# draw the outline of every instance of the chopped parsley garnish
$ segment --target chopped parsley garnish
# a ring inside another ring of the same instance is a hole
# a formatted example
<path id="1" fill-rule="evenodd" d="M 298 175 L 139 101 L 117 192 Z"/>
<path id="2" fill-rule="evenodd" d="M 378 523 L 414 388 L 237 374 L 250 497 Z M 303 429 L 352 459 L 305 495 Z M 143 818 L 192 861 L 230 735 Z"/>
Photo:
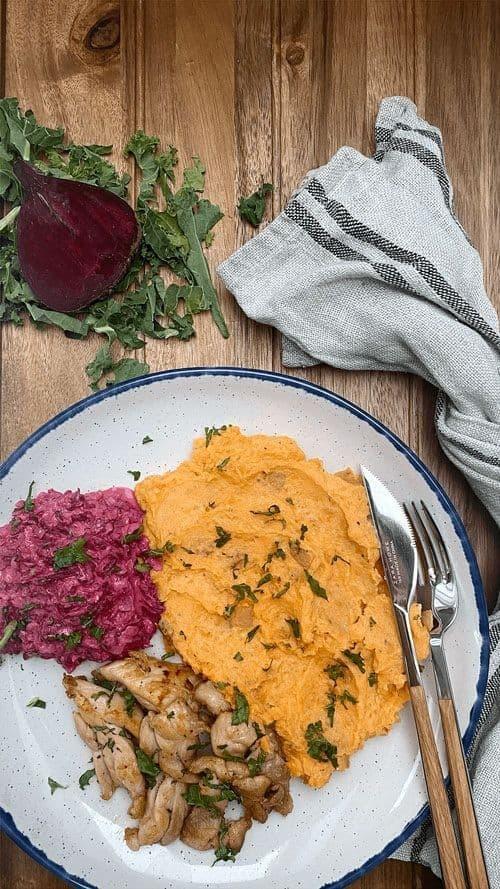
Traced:
<path id="1" fill-rule="evenodd" d="M 66 598 L 68 602 L 80 603 L 84 601 L 84 597 L 79 595 L 68 595 Z"/>
<path id="2" fill-rule="evenodd" d="M 308 529 L 308 526 L 304 524 L 301 525 L 300 534 L 300 540 L 303 541 L 306 533 L 307 533 Z"/>
<path id="3" fill-rule="evenodd" d="M 239 651 L 234 655 L 233 659 L 238 662 L 239 662 L 243 661 L 243 657 Z"/>
<path id="4" fill-rule="evenodd" d="M 332 681 L 336 681 L 338 679 L 343 676 L 344 670 L 344 666 L 341 664 L 330 664 L 324 670 Z"/>
<path id="5" fill-rule="evenodd" d="M 79 785 L 81 790 L 85 789 L 89 784 L 91 780 L 96 774 L 95 769 L 89 769 L 82 774 L 79 778 Z"/>
<path id="6" fill-rule="evenodd" d="M 328 601 L 328 597 L 326 591 L 312 575 L 306 570 L 304 572 L 307 580 L 312 591 L 316 596 L 324 599 Z"/>
<path id="7" fill-rule="evenodd" d="M 34 500 L 32 496 L 32 492 L 34 487 L 35 481 L 32 481 L 29 486 L 27 496 L 24 502 L 23 508 L 25 512 L 29 512 L 33 511 L 35 507 Z"/>
<path id="8" fill-rule="evenodd" d="M 218 471 L 223 471 L 228 464 L 231 458 L 227 457 L 221 461 L 216 467 Z"/>
<path id="9" fill-rule="evenodd" d="M 141 471 L 137 470 L 127 470 L 127 473 L 131 475 L 133 478 L 134 482 L 138 481 L 141 475 Z"/>
<path id="10" fill-rule="evenodd" d="M 249 704 L 244 694 L 236 687 L 234 688 L 235 695 L 235 708 L 232 715 L 231 724 L 234 725 L 238 725 L 242 723 L 248 723 L 249 717 Z"/>
<path id="11" fill-rule="evenodd" d="M 334 693 L 329 692 L 327 698 L 328 696 L 328 702 L 326 707 L 326 711 L 330 726 L 333 727 L 333 722 L 335 710 L 336 696 Z"/>
<path id="12" fill-rule="evenodd" d="M 82 633 L 78 631 L 74 631 L 69 634 L 57 634 L 55 638 L 59 641 L 65 642 L 65 646 L 68 651 L 72 650 L 80 644 L 82 640 Z"/>
<path id="13" fill-rule="evenodd" d="M 290 582 L 286 582 L 282 588 L 272 595 L 273 600 L 274 599 L 278 599 L 282 597 L 290 588 Z"/>
<path id="14" fill-rule="evenodd" d="M 251 758 L 246 761 L 249 771 L 251 778 L 255 777 L 261 773 L 262 769 L 262 765 L 264 764 L 266 757 L 263 751 L 261 749 L 256 758 Z"/>
<path id="15" fill-rule="evenodd" d="M 134 696 L 128 689 L 123 689 L 125 690 L 119 692 L 124 702 L 126 712 L 129 717 L 131 717 L 133 713 L 136 704 L 136 700 Z"/>
<path id="16" fill-rule="evenodd" d="M 220 436 L 222 432 L 226 430 L 228 426 L 224 425 L 218 428 L 214 426 L 210 427 L 205 427 L 205 446 L 208 447 L 211 441 L 214 436 Z"/>
<path id="17" fill-rule="evenodd" d="M 93 622 L 93 615 L 91 614 L 87 614 L 80 617 L 80 621 L 81 625 L 85 628 L 92 626 Z"/>
<path id="18" fill-rule="evenodd" d="M 63 547 L 56 550 L 53 557 L 53 568 L 57 570 L 77 564 L 84 564 L 91 560 L 85 550 L 86 544 L 86 539 L 82 537 L 75 540 Z"/>
<path id="19" fill-rule="evenodd" d="M 331 561 L 332 564 L 339 560 L 350 566 L 351 563 L 340 555 L 336 554 L 337 555 L 334 555 Z"/>
<path id="20" fill-rule="evenodd" d="M 154 440 L 148 435 L 147 435 L 143 438 L 142 443 L 143 445 L 149 443 L 150 443 Z"/>
<path id="21" fill-rule="evenodd" d="M 271 573 L 265 573 L 259 580 L 257 584 L 257 588 L 261 587 L 271 581 L 273 576 Z"/>
<path id="22" fill-rule="evenodd" d="M 277 648 L 277 644 L 275 643 L 267 643 L 261 642 L 262 646 L 267 650 L 273 650 Z"/>
<path id="23" fill-rule="evenodd" d="M 346 701 L 357 705 L 358 701 L 346 688 L 339 697 L 338 699 L 345 709 L 347 709 L 346 705 Z"/>
<path id="24" fill-rule="evenodd" d="M 46 707 L 46 702 L 40 698 L 39 697 L 35 697 L 28 702 L 26 706 L 30 708 L 36 708 L 45 709 Z"/>
<path id="25" fill-rule="evenodd" d="M 103 637 L 105 630 L 102 628 L 98 626 L 94 625 L 90 627 L 89 628 L 89 632 L 96 640 L 100 640 Z"/>
<path id="26" fill-rule="evenodd" d="M 144 776 L 147 784 L 149 788 L 154 787 L 157 777 L 161 771 L 159 767 L 139 746 L 135 751 L 137 762 L 139 769 Z"/>
<path id="27" fill-rule="evenodd" d="M 147 551 L 146 555 L 154 557 L 158 557 L 163 555 L 167 553 L 173 553 L 177 547 L 168 539 L 165 544 L 161 547 L 155 548 L 151 548 Z"/>
<path id="28" fill-rule="evenodd" d="M 322 722 L 319 721 L 309 724 L 305 733 L 305 738 L 307 742 L 307 749 L 310 756 L 318 761 L 325 762 L 329 761 L 335 769 L 338 767 L 337 752 L 336 746 L 330 743 L 324 736 Z"/>
<path id="29" fill-rule="evenodd" d="M 127 534 L 123 535 L 122 539 L 122 543 L 126 544 L 138 541 L 142 538 L 144 532 L 142 523 L 136 530 Z"/>
<path id="30" fill-rule="evenodd" d="M 368 683 L 370 687 L 372 687 L 376 685 L 378 681 L 378 678 L 376 673 L 375 672 L 371 672 L 368 677 Z"/>
<path id="31" fill-rule="evenodd" d="M 357 652 L 346 649 L 342 653 L 353 663 L 358 667 L 361 673 L 365 673 L 365 663 L 363 658 L 361 654 Z"/>
<path id="32" fill-rule="evenodd" d="M 280 513 L 280 509 L 278 505 L 274 504 L 264 511 L 254 510 L 250 510 L 251 514 L 255 515 L 259 515 L 271 517 Z"/>
<path id="33" fill-rule="evenodd" d="M 240 601 L 247 597 L 254 602 L 258 601 L 256 596 L 249 585 L 244 583 L 239 584 L 235 584 L 231 587 L 237 594 L 237 600 Z"/>
<path id="34" fill-rule="evenodd" d="M 285 620 L 289 625 L 292 631 L 294 637 L 297 639 L 301 638 L 301 628 L 299 620 L 296 618 L 286 618 Z"/>
<path id="35" fill-rule="evenodd" d="M 235 861 L 236 852 L 224 843 L 224 840 L 228 832 L 228 828 L 224 820 L 222 820 L 219 832 L 219 845 L 215 850 L 215 859 L 214 864 L 218 861 Z"/>
<path id="36" fill-rule="evenodd" d="M 255 627 L 250 630 L 247 634 L 246 639 L 246 643 L 249 643 L 254 637 L 260 628 L 260 625 L 256 625 Z"/>
<path id="37" fill-rule="evenodd" d="M 175 656 L 176 652 L 173 650 L 172 650 L 165 652 L 161 657 L 161 661 L 166 661 L 170 658 L 174 656 Z"/>
<path id="38" fill-rule="evenodd" d="M 225 530 L 220 526 L 216 526 L 217 537 L 215 541 L 216 548 L 222 548 L 231 538 L 231 534 Z"/>
<path id="39" fill-rule="evenodd" d="M 214 683 L 218 689 L 223 690 L 229 686 L 229 683 L 227 682 L 221 681 L 217 681 Z"/>
<path id="40" fill-rule="evenodd" d="M 273 192 L 273 185 L 270 183 L 263 182 L 258 189 L 258 190 L 248 196 L 241 196 L 237 207 L 240 217 L 254 227 L 257 227 L 262 222 L 265 212 L 266 200 L 266 196 Z"/>
<path id="41" fill-rule="evenodd" d="M 136 561 L 134 567 L 137 572 L 142 573 L 149 573 L 151 570 L 151 565 L 145 561 L 140 556 Z"/>
<path id="42" fill-rule="evenodd" d="M 50 788 L 52 796 L 54 793 L 57 789 L 67 789 L 67 786 L 64 786 L 59 783 L 50 777 L 48 777 L 48 784 Z"/>
<path id="43" fill-rule="evenodd" d="M 375 619 L 371 616 L 369 618 L 369 623 L 370 627 L 372 627 L 376 625 L 376 623 Z"/>

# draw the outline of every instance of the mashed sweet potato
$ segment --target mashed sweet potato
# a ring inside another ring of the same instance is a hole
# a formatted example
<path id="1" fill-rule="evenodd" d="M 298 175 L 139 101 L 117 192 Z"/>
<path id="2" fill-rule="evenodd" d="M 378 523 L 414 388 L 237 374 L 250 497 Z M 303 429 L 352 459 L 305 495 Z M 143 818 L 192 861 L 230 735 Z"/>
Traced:
<path id="1" fill-rule="evenodd" d="M 192 457 L 172 472 L 144 479 L 135 491 L 145 514 L 145 530 L 155 548 L 169 544 L 162 569 L 151 574 L 164 604 L 164 619 L 176 648 L 193 669 L 218 682 L 228 684 L 225 693 L 231 698 L 235 686 L 249 699 L 251 718 L 263 724 L 275 723 L 291 772 L 316 788 L 326 783 L 334 768 L 345 769 L 351 755 L 370 737 L 388 732 L 408 696 L 392 606 L 379 564 L 379 552 L 362 483 L 350 469 L 331 475 L 317 459 L 308 460 L 295 442 L 288 437 L 244 436 L 236 426 L 214 431 L 195 442 Z M 419 654 L 425 654 L 427 635 L 417 606 L 412 614 Z"/>

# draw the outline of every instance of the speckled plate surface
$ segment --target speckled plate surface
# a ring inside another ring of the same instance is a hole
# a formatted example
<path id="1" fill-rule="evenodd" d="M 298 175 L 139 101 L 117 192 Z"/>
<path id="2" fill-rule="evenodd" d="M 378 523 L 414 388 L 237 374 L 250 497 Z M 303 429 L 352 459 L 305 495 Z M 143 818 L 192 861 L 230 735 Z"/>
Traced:
<path id="1" fill-rule="evenodd" d="M 370 740 L 353 758 L 349 770 L 334 776 L 325 788 L 315 791 L 293 781 L 294 812 L 285 819 L 273 812 L 266 825 L 254 824 L 236 863 L 221 863 L 213 868 L 211 853 L 198 853 L 178 843 L 168 847 L 154 846 L 131 853 L 123 841 L 127 805 L 124 792 L 119 790 L 108 804 L 100 800 L 96 781 L 82 792 L 77 779 L 87 766 L 88 754 L 72 727 L 71 709 L 61 686 L 62 670 L 57 664 L 35 659 L 23 663 L 20 657 L 6 657 L 0 671 L 0 825 L 25 851 L 73 885 L 115 889 L 180 889 L 189 886 L 242 889 L 341 889 L 389 855 L 412 831 L 425 814 L 426 795 L 414 729 L 408 706 L 388 736 Z M 207 368 L 166 372 L 139 379 L 91 397 L 60 414 L 34 434 L 0 468 L 1 522 L 8 521 L 14 502 L 24 495 L 31 480 L 36 478 L 37 490 L 76 488 L 87 490 L 131 483 L 127 468 L 141 468 L 143 475 L 174 468 L 189 453 L 192 440 L 208 425 L 239 424 L 247 433 L 288 434 L 295 438 L 309 456 L 320 456 L 329 470 L 366 463 L 398 497 L 424 497 L 445 533 L 460 585 L 461 605 L 458 617 L 447 637 L 447 652 L 464 740 L 469 744 L 482 702 L 487 671 L 487 615 L 475 559 L 461 522 L 445 494 L 417 457 L 389 431 L 360 409 L 327 391 L 293 378 L 258 371 Z M 26 709 L 26 703 L 36 695 L 47 701 L 47 709 Z M 48 775 L 68 787 L 50 796 Z M 429 668 L 424 672 L 428 690 L 433 691 Z M 438 726 L 437 706 L 432 701 L 432 720 Z M 145 434 L 154 439 L 146 448 L 141 444 Z"/>

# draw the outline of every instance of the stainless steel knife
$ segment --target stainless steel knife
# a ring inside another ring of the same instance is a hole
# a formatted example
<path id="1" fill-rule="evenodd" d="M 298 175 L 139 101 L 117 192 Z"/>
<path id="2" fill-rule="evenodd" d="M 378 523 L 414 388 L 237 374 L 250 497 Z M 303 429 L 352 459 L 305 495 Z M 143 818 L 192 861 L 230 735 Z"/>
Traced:
<path id="1" fill-rule="evenodd" d="M 429 713 L 425 692 L 421 683 L 420 672 L 412 637 L 409 609 L 417 581 L 418 561 L 416 546 L 411 528 L 402 506 L 380 480 L 365 467 L 360 466 L 373 520 L 378 536 L 386 581 L 391 594 L 404 657 L 410 696 L 420 749 L 429 802 L 434 825 L 444 884 L 451 889 L 467 889 L 437 748 Z"/>

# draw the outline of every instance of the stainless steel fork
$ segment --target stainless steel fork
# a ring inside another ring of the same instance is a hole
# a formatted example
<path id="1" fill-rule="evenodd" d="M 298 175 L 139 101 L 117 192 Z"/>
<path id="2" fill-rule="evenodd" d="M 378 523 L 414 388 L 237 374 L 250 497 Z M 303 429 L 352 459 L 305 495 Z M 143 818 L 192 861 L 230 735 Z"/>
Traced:
<path id="1" fill-rule="evenodd" d="M 421 501 L 419 506 L 413 502 L 405 506 L 406 512 L 415 533 L 424 575 L 423 580 L 421 601 L 424 608 L 431 608 L 434 624 L 430 634 L 430 646 L 450 774 L 466 869 L 471 889 L 488 889 L 489 884 L 473 800 L 469 774 L 461 739 L 452 689 L 443 644 L 443 635 L 455 619 L 459 602 L 458 589 L 452 565 L 443 537 L 425 504 Z"/>

